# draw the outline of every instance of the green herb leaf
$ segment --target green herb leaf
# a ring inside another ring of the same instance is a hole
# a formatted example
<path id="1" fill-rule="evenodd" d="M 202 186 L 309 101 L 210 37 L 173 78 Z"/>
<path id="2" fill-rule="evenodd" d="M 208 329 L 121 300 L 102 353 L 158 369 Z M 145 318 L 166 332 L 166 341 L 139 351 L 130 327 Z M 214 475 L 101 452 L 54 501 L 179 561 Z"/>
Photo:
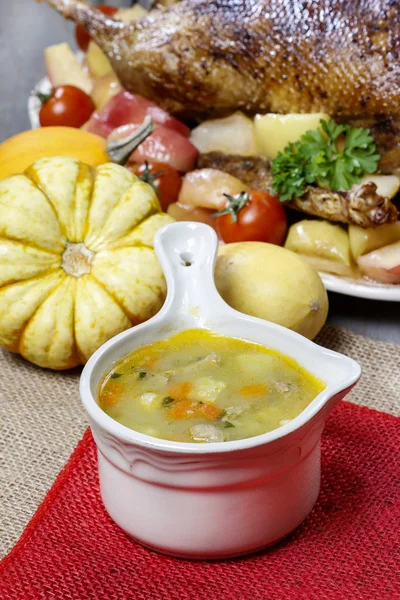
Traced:
<path id="1" fill-rule="evenodd" d="M 291 146 L 287 146 L 283 152 L 278 153 L 277 157 L 272 163 L 273 189 L 274 194 L 278 195 L 282 202 L 291 200 L 293 196 L 297 197 L 302 195 L 307 183 L 311 183 L 311 181 L 306 181 L 306 157 L 301 156 L 298 152 L 293 150 Z"/>
<path id="2" fill-rule="evenodd" d="M 234 427 L 236 426 L 232 423 L 228 421 L 223 421 L 223 425 L 225 429 L 226 428 Z"/>
<path id="3" fill-rule="evenodd" d="M 297 142 L 288 144 L 283 152 L 279 152 L 277 156 L 272 162 L 273 192 L 284 202 L 303 194 L 307 185 L 315 184 L 321 187 L 333 190 L 349 190 L 353 184 L 358 183 L 364 174 L 376 172 L 380 156 L 376 151 L 376 146 L 369 129 L 352 127 L 347 125 L 338 125 L 332 120 L 328 121 L 320 120 L 321 126 L 318 130 L 307 131 Z"/>
<path id="4" fill-rule="evenodd" d="M 116 372 L 111 374 L 110 379 L 117 379 L 123 375 L 120 373 L 119 373 Z"/>
<path id="5" fill-rule="evenodd" d="M 143 379 L 147 376 L 147 372 L 143 371 L 142 371 L 140 372 L 139 372 L 138 376 L 138 380 L 142 380 Z"/>

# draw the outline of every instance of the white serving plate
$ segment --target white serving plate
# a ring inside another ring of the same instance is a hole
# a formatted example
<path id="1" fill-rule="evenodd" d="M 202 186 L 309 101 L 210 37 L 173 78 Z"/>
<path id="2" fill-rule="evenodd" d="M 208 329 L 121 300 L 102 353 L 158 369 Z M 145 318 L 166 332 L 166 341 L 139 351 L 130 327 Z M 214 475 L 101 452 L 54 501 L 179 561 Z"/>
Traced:
<path id="1" fill-rule="evenodd" d="M 46 76 L 36 84 L 34 89 L 31 92 L 29 96 L 27 106 L 28 114 L 32 130 L 40 127 L 39 118 L 39 113 L 41 105 L 40 100 L 36 97 L 35 93 L 40 92 L 46 94 L 51 91 L 51 84 L 48 78 Z"/>
<path id="2" fill-rule="evenodd" d="M 319 273 L 327 290 L 355 297 L 378 300 L 389 301 L 400 301 L 400 285 L 384 285 L 371 282 L 362 279 L 358 280 L 336 276 L 331 274 Z M 35 92 L 49 93 L 51 89 L 51 84 L 48 78 L 44 77 L 36 85 L 29 96 L 27 108 L 32 129 L 40 127 L 39 118 L 39 112 L 41 104 L 39 100 L 35 95 Z M 77 54 L 78 58 L 82 59 L 83 54 Z"/>
<path id="3" fill-rule="evenodd" d="M 321 278 L 327 290 L 330 291 L 356 297 L 375 300 L 394 301 L 400 302 L 400 285 L 385 285 L 362 279 L 356 279 L 341 277 L 332 274 L 324 273 L 320 273 Z"/>

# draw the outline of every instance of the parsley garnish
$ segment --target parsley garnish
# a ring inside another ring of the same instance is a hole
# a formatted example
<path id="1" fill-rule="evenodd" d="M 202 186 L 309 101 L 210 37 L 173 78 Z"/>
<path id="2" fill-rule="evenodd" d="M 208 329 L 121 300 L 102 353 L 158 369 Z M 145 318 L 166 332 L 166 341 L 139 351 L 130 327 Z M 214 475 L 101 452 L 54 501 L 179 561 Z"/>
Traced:
<path id="1" fill-rule="evenodd" d="M 141 371 L 140 373 L 139 371 L 138 378 L 139 380 L 143 379 L 147 376 L 147 372 L 143 371 Z"/>
<path id="2" fill-rule="evenodd" d="M 380 156 L 376 151 L 376 146 L 368 128 L 355 128 L 348 125 L 338 125 L 333 121 L 327 121 L 321 120 L 321 129 L 307 131 L 296 143 L 290 143 L 272 162 L 273 190 L 283 203 L 303 194 L 307 185 L 316 184 L 321 187 L 333 190 L 349 190 L 353 184 L 358 183 L 364 174 L 376 172 Z"/>
<path id="3" fill-rule="evenodd" d="M 120 373 L 114 372 L 116 373 L 112 373 L 110 377 L 112 379 L 116 379 L 122 376 L 122 374 Z"/>

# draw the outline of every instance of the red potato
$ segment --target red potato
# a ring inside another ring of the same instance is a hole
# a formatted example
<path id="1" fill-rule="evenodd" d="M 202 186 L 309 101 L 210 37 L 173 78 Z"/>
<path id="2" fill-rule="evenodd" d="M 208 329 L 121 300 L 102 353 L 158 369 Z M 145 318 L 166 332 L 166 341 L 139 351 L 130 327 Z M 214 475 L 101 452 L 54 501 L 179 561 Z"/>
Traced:
<path id="1" fill-rule="evenodd" d="M 191 207 L 185 206 L 177 203 L 173 203 L 169 205 L 167 212 L 171 217 L 177 221 L 192 221 L 204 223 L 210 226 L 216 231 L 216 219 L 212 217 L 213 211 L 201 208 Z"/>
<path id="2" fill-rule="evenodd" d="M 132 153 L 127 162 L 127 166 L 137 163 L 141 164 L 146 161 L 166 163 L 178 171 L 184 173 L 192 170 L 196 163 L 198 155 L 198 151 L 189 140 L 176 131 L 160 125 L 156 125 L 153 133 Z M 118 139 L 122 139 L 133 133 L 139 128 L 141 123 L 125 125 L 114 130 L 108 139 L 109 141 Z"/>
<path id="3" fill-rule="evenodd" d="M 95 113 L 88 124 L 87 130 L 103 137 L 108 137 L 114 129 L 118 128 L 124 125 L 142 123 L 146 116 L 151 116 L 154 123 L 177 132 L 184 137 L 188 137 L 190 132 L 188 127 L 153 102 L 139 95 L 134 95 L 126 91 L 121 91 L 110 99 L 101 111 Z M 107 131 L 107 135 L 103 134 Z"/>
<path id="4" fill-rule="evenodd" d="M 239 194 L 244 191 L 248 191 L 248 186 L 236 178 L 219 170 L 206 168 L 193 171 L 187 174 L 183 179 L 182 187 L 178 199 L 179 204 L 194 208 L 203 208 L 218 211 L 224 208 L 226 204 L 226 198 L 223 194 L 228 194 L 233 196 Z"/>
<path id="5" fill-rule="evenodd" d="M 380 283 L 393 284 L 400 284 L 400 241 L 371 252 L 358 258 L 357 263 L 362 273 L 371 279 Z"/>
<path id="6" fill-rule="evenodd" d="M 107 139 L 112 132 L 108 124 L 101 120 L 98 113 L 94 112 L 86 123 L 83 128 L 87 131 L 91 133 Z"/>
<path id="7" fill-rule="evenodd" d="M 89 132 L 104 138 L 107 139 L 110 134 L 112 133 L 113 129 L 107 122 L 102 119 L 100 113 L 96 111 L 92 115 L 85 125 L 85 130 Z"/>

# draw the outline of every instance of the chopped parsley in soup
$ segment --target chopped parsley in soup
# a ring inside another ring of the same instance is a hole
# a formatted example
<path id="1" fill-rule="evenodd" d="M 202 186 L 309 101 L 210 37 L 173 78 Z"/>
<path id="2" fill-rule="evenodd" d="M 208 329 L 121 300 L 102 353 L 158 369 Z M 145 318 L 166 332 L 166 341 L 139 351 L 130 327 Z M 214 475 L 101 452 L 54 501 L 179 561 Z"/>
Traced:
<path id="1" fill-rule="evenodd" d="M 122 424 L 139 432 L 160 438 L 182 442 L 223 442 L 256 436 L 280 427 L 294 418 L 324 389 L 325 385 L 301 367 L 293 360 L 275 351 L 258 344 L 215 334 L 205 330 L 196 329 L 184 331 L 171 337 L 133 351 L 117 364 L 101 383 L 98 400 L 99 406 L 110 416 Z"/>

